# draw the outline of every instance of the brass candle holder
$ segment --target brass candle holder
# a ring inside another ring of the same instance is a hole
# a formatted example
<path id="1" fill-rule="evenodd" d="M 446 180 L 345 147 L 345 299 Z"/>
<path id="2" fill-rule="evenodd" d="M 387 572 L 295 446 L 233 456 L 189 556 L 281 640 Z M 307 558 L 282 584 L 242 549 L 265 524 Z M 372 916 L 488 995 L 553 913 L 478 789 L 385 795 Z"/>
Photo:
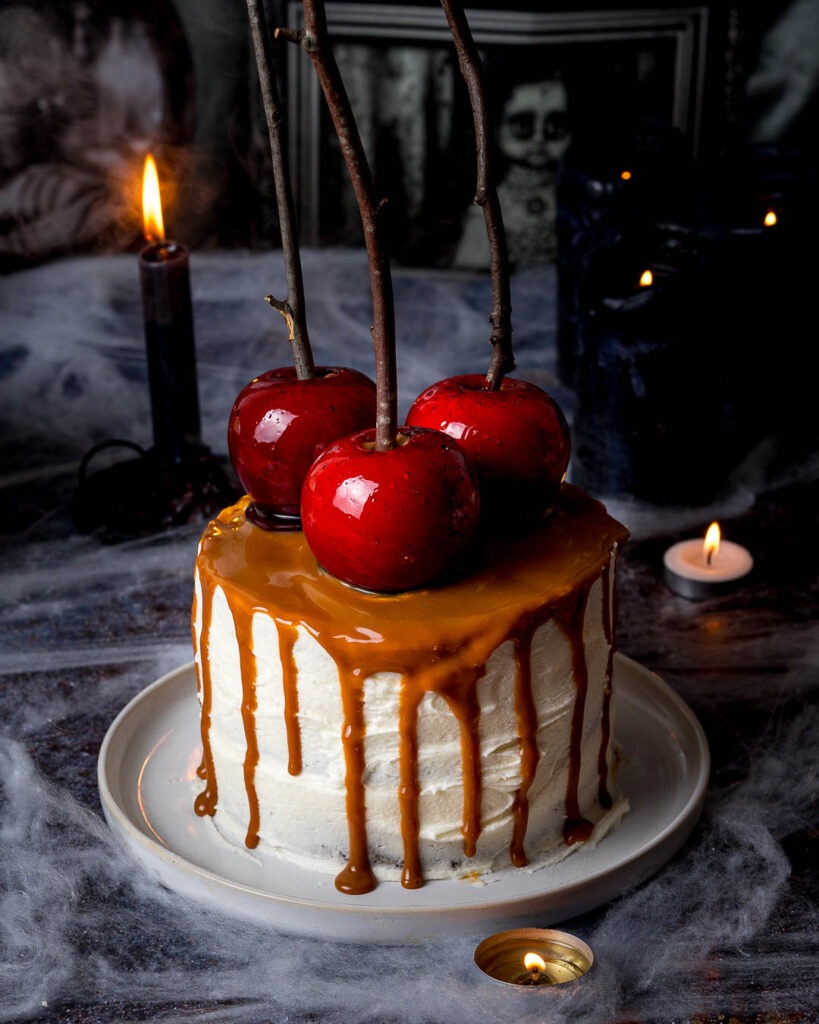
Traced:
<path id="1" fill-rule="evenodd" d="M 588 972 L 593 962 L 593 952 L 585 942 L 568 933 L 551 929 L 521 928 L 496 933 L 486 938 L 475 949 L 474 960 L 479 969 L 494 981 L 526 989 L 548 987 L 576 981 Z"/>

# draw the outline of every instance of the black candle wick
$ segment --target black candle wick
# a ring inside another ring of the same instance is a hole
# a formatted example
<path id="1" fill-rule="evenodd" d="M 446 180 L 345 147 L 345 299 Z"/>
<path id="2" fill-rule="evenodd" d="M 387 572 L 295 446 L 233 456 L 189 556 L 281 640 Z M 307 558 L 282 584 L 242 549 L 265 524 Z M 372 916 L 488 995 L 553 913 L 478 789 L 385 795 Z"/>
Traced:
<path id="1" fill-rule="evenodd" d="M 163 239 L 158 244 L 158 248 L 157 253 L 160 260 L 172 257 L 178 250 L 177 242 Z"/>

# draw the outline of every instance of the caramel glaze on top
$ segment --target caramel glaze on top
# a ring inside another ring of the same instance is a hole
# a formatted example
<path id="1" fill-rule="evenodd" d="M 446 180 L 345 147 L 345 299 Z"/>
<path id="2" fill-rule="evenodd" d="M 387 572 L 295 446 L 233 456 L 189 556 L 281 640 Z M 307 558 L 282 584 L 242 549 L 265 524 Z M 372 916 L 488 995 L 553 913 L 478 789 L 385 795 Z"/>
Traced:
<path id="1" fill-rule="evenodd" d="M 607 785 L 612 643 L 609 573 L 612 549 L 628 537 L 627 530 L 609 516 L 602 505 L 571 485 L 563 484 L 557 508 L 542 526 L 517 538 L 490 541 L 471 572 L 443 586 L 392 595 L 377 595 L 354 590 L 320 570 L 301 532 L 267 532 L 246 521 L 247 497 L 224 511 L 206 529 L 197 563 L 202 589 L 202 630 L 197 639 L 203 756 L 199 771 L 206 785 L 194 803 L 197 815 L 214 815 L 219 789 L 210 746 L 211 678 L 207 654 L 214 588 L 223 586 L 235 623 L 243 678 L 242 711 L 247 746 L 244 767 L 249 809 L 246 846 L 258 844 L 259 810 L 254 781 L 258 752 L 255 730 L 256 665 L 251 643 L 252 614 L 261 609 L 275 618 L 280 638 L 289 771 L 296 776 L 301 771 L 297 673 L 292 651 L 299 625 L 309 632 L 330 655 L 338 667 L 344 720 L 342 724 L 349 844 L 348 863 L 335 880 L 338 890 L 357 895 L 373 890 L 376 883 L 369 861 L 365 821 L 363 688 L 366 678 L 378 672 L 395 672 L 402 678 L 399 705 L 399 806 L 404 855 L 401 884 L 410 889 L 424 885 L 418 847 L 417 710 L 425 691 L 435 691 L 444 698 L 460 726 L 464 786 L 462 830 L 465 856 L 474 855 L 480 832 L 481 776 L 477 687 L 491 653 L 505 641 L 513 641 L 517 668 L 514 693 L 521 758 L 521 783 L 514 800 L 510 860 L 519 867 L 527 863 L 524 847 L 528 816 L 528 793 L 538 762 L 537 715 L 532 692 L 530 653 L 534 631 L 550 618 L 559 624 L 571 646 L 576 697 L 572 714 L 564 838 L 569 844 L 586 839 L 592 829 L 578 805 L 581 735 L 588 679 L 583 646 L 583 623 L 590 587 L 602 572 L 604 581 L 603 625 L 611 648 L 605 690 L 601 744 L 598 759 L 600 803 L 611 806 Z"/>

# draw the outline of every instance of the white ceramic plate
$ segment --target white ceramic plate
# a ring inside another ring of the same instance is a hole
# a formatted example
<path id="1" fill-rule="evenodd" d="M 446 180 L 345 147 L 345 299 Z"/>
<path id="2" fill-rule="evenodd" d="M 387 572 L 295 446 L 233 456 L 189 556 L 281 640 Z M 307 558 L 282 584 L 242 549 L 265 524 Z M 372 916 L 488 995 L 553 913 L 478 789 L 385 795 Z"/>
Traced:
<path id="1" fill-rule="evenodd" d="M 288 932 L 350 941 L 395 942 L 537 924 L 545 927 L 596 908 L 644 881 L 669 860 L 687 838 L 701 813 L 711 761 L 703 729 L 689 708 L 661 678 L 619 653 L 614 667 L 616 732 L 624 754 L 617 781 L 632 807 L 616 829 L 595 847 L 582 846 L 557 864 L 532 873 L 511 867 L 483 884 L 465 880 L 430 881 L 419 890 L 404 890 L 398 882 L 383 882 L 366 896 L 350 897 L 336 891 L 332 874 L 320 874 L 231 846 L 216 831 L 210 818 L 200 818 L 192 811 L 194 772 L 201 758 L 194 668 L 190 663 L 157 680 L 130 702 L 110 725 L 99 754 L 98 779 L 104 813 L 115 835 L 146 869 L 168 887 L 199 900 L 211 901 L 232 913 L 261 920 Z"/>

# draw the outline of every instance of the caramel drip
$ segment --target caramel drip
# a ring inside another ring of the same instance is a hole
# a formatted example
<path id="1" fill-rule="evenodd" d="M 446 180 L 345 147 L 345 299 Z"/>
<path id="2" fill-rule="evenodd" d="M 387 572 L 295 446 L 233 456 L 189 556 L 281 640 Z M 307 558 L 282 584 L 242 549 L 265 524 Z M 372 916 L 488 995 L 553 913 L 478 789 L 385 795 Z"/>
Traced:
<path id="1" fill-rule="evenodd" d="M 210 627 L 212 615 L 213 592 L 211 587 L 203 583 L 202 629 L 200 643 L 201 679 L 201 720 L 200 725 L 203 750 L 202 760 L 197 775 L 205 780 L 205 789 L 195 798 L 194 809 L 196 814 L 202 816 L 214 816 L 218 797 L 218 786 L 210 740 L 210 733 L 212 702 L 212 689 L 209 650 Z"/>
<path id="2" fill-rule="evenodd" d="M 403 680 L 399 708 L 399 804 L 404 857 L 400 884 L 409 889 L 420 888 L 424 883 L 419 854 L 419 801 L 417 723 L 418 708 L 422 695 L 422 691 Z"/>
<path id="3" fill-rule="evenodd" d="M 295 626 L 276 620 L 283 679 L 284 714 L 288 748 L 288 773 L 296 776 L 302 772 L 301 736 L 298 718 L 299 707 L 297 682 L 299 677 L 293 652 L 298 634 Z"/>
<path id="4" fill-rule="evenodd" d="M 353 895 L 362 895 L 373 890 L 377 884 L 370 866 L 366 834 L 366 810 L 363 777 L 365 768 L 364 749 L 364 705 L 361 681 L 348 677 L 343 672 L 340 676 L 343 713 L 342 739 L 346 771 L 345 779 L 346 803 L 350 849 L 347 866 L 336 876 L 335 885 L 342 892 Z"/>
<path id="5" fill-rule="evenodd" d="M 396 672 L 402 679 L 400 738 L 400 807 L 405 856 L 402 881 L 408 888 L 423 883 L 418 851 L 417 709 L 425 692 L 441 693 L 460 724 L 464 799 L 462 827 L 465 853 L 473 856 L 480 832 L 481 777 L 477 683 L 492 652 L 506 640 L 514 639 L 518 663 L 515 698 L 521 756 L 521 784 L 516 797 L 511 859 L 525 864 L 524 844 L 528 814 L 528 794 L 537 766 L 537 717 L 532 695 L 531 642 L 536 629 L 553 616 L 571 644 L 576 697 L 572 718 L 564 838 L 568 844 L 586 837 L 592 826 L 581 816 L 578 804 L 582 728 L 588 683 L 583 646 L 583 620 L 590 587 L 609 563 L 613 546 L 628 536 L 627 530 L 606 514 L 603 506 L 570 485 L 564 485 L 558 506 L 542 530 L 488 542 L 481 567 L 444 587 L 386 596 L 368 594 L 343 585 L 320 571 L 302 533 L 262 531 L 245 520 L 246 498 L 224 511 L 206 530 L 197 564 L 206 598 L 202 620 L 202 729 L 208 789 L 197 800 L 197 813 L 213 813 L 216 801 L 216 782 L 208 740 L 210 721 L 209 635 L 213 586 L 221 584 L 235 617 L 250 619 L 260 600 L 277 622 L 282 654 L 290 770 L 301 761 L 297 717 L 297 682 L 291 644 L 300 625 L 333 657 L 338 670 L 344 718 L 343 743 L 350 859 L 335 881 L 338 888 L 353 895 L 369 892 L 375 885 L 367 848 L 364 782 L 364 681 L 378 672 Z"/>
<path id="6" fill-rule="evenodd" d="M 249 818 L 245 841 L 245 845 L 250 849 L 255 848 L 259 841 L 259 804 L 255 781 L 256 768 L 259 760 L 259 752 L 256 728 L 257 690 L 257 667 L 252 645 L 252 616 L 242 616 L 231 607 L 240 656 L 242 691 L 241 713 L 245 738 L 245 756 L 243 764 L 243 774 L 248 802 Z"/>
<path id="7" fill-rule="evenodd" d="M 524 842 L 527 830 L 529 813 L 528 793 L 533 783 L 540 755 L 537 743 L 538 718 L 532 689 L 531 654 L 534 626 L 530 621 L 515 639 L 516 668 L 515 691 L 515 707 L 518 737 L 520 745 L 520 761 L 521 783 L 515 795 L 513 806 L 513 834 L 510 849 L 510 859 L 515 866 L 522 867 L 529 863 L 524 848 Z"/>
<path id="8" fill-rule="evenodd" d="M 201 671 L 199 655 L 199 647 L 198 636 L 196 626 L 199 602 L 196 590 L 194 590 L 191 612 L 191 634 L 196 678 L 197 694 L 201 695 L 202 684 L 201 677 Z"/>
<path id="9" fill-rule="evenodd" d="M 604 569 L 602 577 L 603 591 L 603 627 L 608 646 L 608 655 L 601 713 L 601 738 L 597 764 L 599 777 L 598 788 L 598 799 L 601 806 L 606 809 L 611 808 L 613 801 L 608 786 L 608 759 L 607 755 L 611 734 L 611 706 L 614 648 L 613 635 L 614 610 L 612 598 L 611 579 L 611 567 L 609 563 Z"/>
<path id="10" fill-rule="evenodd" d="M 458 684 L 443 696 L 459 723 L 462 767 L 463 809 L 461 829 L 465 856 L 474 857 L 481 830 L 481 764 L 479 731 L 480 711 L 476 685 L 484 673 L 484 666 L 462 673 Z"/>
<path id="11" fill-rule="evenodd" d="M 583 725 L 588 687 L 588 676 L 583 644 L 583 623 L 591 585 L 587 584 L 579 590 L 576 597 L 567 622 L 564 618 L 561 623 L 570 643 L 572 655 L 573 675 L 576 693 L 571 719 L 568 776 L 565 806 L 566 817 L 563 830 L 564 841 L 569 845 L 588 839 L 594 826 L 581 814 L 578 797 L 580 774 Z"/>
<path id="12" fill-rule="evenodd" d="M 191 630 L 197 693 L 198 698 L 201 700 L 203 686 L 202 679 L 202 667 L 200 655 L 199 639 L 196 626 L 197 620 L 199 602 L 197 593 L 194 589 L 191 614 Z M 204 758 L 204 749 L 202 756 L 196 770 L 197 777 L 204 779 L 207 773 Z"/>

